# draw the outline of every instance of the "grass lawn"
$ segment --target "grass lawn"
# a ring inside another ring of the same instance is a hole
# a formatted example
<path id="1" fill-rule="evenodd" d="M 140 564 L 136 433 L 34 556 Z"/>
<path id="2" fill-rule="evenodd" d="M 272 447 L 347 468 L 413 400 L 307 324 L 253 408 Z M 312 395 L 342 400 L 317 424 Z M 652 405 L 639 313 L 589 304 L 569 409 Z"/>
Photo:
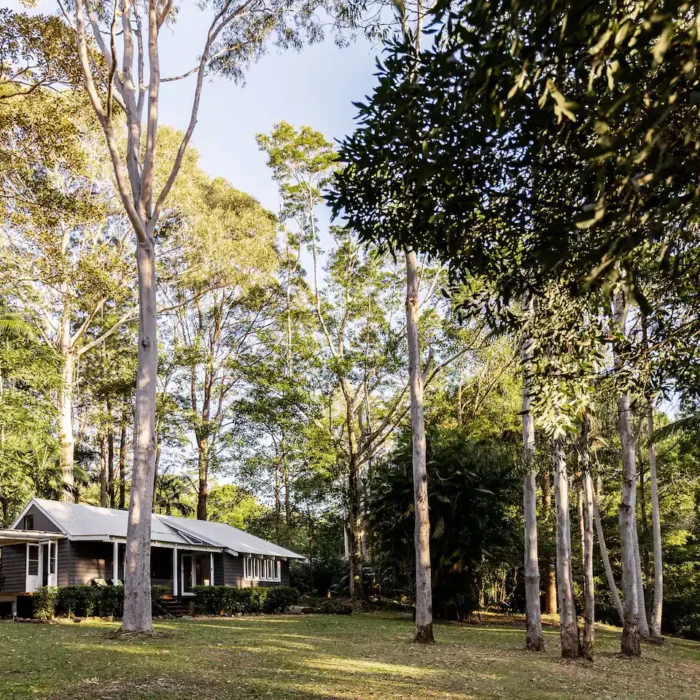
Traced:
<path id="1" fill-rule="evenodd" d="M 645 645 L 641 661 L 618 658 L 619 636 L 610 631 L 598 632 L 596 662 L 566 662 L 558 658 L 558 629 L 546 629 L 547 653 L 538 656 L 523 651 L 524 633 L 519 627 L 439 625 L 435 630 L 439 643 L 430 648 L 411 644 L 412 622 L 398 617 L 370 614 L 347 616 L 288 616 L 182 620 L 157 623 L 158 636 L 149 640 L 112 638 L 118 623 L 91 622 L 36 625 L 0 622 L 0 699 L 29 698 L 112 700 L 120 699 L 217 700 L 225 698 L 292 698 L 311 700 L 426 698 L 460 699 L 477 698 L 510 698 L 521 700 L 552 698 L 635 698 L 654 700 L 681 700 L 700 697 L 700 643 L 671 639 L 662 647 Z"/>

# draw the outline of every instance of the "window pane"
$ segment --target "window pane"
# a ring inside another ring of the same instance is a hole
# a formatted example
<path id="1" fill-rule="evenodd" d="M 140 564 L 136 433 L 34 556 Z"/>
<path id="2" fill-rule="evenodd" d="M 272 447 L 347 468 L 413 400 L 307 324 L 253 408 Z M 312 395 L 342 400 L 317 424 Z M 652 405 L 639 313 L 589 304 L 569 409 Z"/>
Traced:
<path id="1" fill-rule="evenodd" d="M 56 574 L 56 555 L 57 543 L 49 543 L 49 570 L 50 574 Z"/>
<path id="2" fill-rule="evenodd" d="M 35 545 L 28 545 L 28 575 L 33 576 L 37 576 L 39 573 L 39 547 Z"/>
<path id="3" fill-rule="evenodd" d="M 34 530 L 34 516 L 32 515 L 26 515 L 24 519 L 24 529 L 27 530 Z"/>

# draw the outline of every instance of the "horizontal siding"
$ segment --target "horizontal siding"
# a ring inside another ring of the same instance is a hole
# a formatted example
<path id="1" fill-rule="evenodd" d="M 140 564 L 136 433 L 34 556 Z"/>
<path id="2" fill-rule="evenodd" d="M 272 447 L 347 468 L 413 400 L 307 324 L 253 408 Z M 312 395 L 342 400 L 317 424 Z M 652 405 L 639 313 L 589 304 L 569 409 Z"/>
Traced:
<path id="1" fill-rule="evenodd" d="M 3 592 L 25 592 L 26 588 L 26 545 L 24 544 L 5 546 L 0 549 L 0 577 Z"/>
<path id="2" fill-rule="evenodd" d="M 224 560 L 224 556 L 229 556 L 231 555 L 218 554 L 214 554 L 214 585 L 221 586 L 225 585 Z"/>
<path id="3" fill-rule="evenodd" d="M 38 509 L 36 505 L 32 505 L 25 515 L 34 515 L 34 530 L 46 532 L 60 532 L 60 530 L 42 511 Z M 24 518 L 19 523 L 16 529 L 21 530 L 25 529 L 24 526 Z"/>
<path id="4" fill-rule="evenodd" d="M 243 561 L 241 557 L 235 557 L 225 552 L 223 556 L 224 558 L 223 566 L 224 574 L 224 580 L 223 585 L 237 587 L 241 587 L 244 585 L 243 580 Z"/>
<path id="5" fill-rule="evenodd" d="M 71 544 L 69 540 L 65 539 L 57 541 L 57 582 L 59 587 L 62 587 L 70 585 L 71 563 Z"/>
<path id="6" fill-rule="evenodd" d="M 112 544 L 99 542 L 71 542 L 71 563 L 70 572 L 72 585 L 85 585 L 95 578 L 107 579 L 112 577 Z"/>
<path id="7" fill-rule="evenodd" d="M 254 586 L 261 587 L 268 587 L 289 586 L 290 581 L 289 574 L 289 561 L 281 561 L 281 581 L 267 581 L 246 579 L 244 576 L 244 557 L 232 557 L 229 555 L 224 555 L 233 560 L 231 573 L 227 575 L 226 585 L 230 585 L 240 587 L 250 587 Z"/>

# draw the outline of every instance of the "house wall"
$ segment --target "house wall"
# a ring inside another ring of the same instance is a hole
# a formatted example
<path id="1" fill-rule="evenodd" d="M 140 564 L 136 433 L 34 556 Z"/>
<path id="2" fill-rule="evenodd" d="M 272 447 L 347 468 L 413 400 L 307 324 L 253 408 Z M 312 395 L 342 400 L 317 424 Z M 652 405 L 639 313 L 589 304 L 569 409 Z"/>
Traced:
<path id="1" fill-rule="evenodd" d="M 281 579 L 279 582 L 275 581 L 256 581 L 244 578 L 244 557 L 240 556 L 236 557 L 228 554 L 223 555 L 224 561 L 224 585 L 239 587 L 249 587 L 256 586 L 265 587 L 288 586 L 290 582 L 289 573 L 289 561 L 281 561 Z"/>
<path id="2" fill-rule="evenodd" d="M 86 585 L 94 578 L 108 579 L 112 577 L 112 557 L 113 547 L 111 543 L 82 541 L 70 543 L 70 585 Z"/>
<path id="3" fill-rule="evenodd" d="M 36 505 L 32 505 L 25 515 L 34 515 L 34 530 L 46 532 L 60 532 L 60 530 Z M 20 530 L 24 530 L 24 520 L 23 518 L 15 529 Z"/>
<path id="4" fill-rule="evenodd" d="M 71 564 L 71 543 L 66 539 L 57 541 L 57 583 L 59 587 L 62 587 L 70 585 Z"/>
<path id="5" fill-rule="evenodd" d="M 11 593 L 20 592 L 24 592 L 26 588 L 26 544 L 20 544 L 18 545 L 11 545 L 2 547 L 0 555 L 0 579 L 3 583 L 2 592 L 7 592 Z"/>

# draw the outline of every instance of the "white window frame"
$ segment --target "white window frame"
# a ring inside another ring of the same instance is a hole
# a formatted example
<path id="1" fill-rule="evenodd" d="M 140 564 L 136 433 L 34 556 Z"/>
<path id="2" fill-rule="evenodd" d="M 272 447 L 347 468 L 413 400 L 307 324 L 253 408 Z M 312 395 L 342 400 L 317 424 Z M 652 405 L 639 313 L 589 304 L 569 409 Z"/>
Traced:
<path id="1" fill-rule="evenodd" d="M 253 581 L 262 581 L 281 582 L 281 561 L 272 559 L 262 559 L 257 557 L 249 556 L 244 558 L 244 578 Z"/>

